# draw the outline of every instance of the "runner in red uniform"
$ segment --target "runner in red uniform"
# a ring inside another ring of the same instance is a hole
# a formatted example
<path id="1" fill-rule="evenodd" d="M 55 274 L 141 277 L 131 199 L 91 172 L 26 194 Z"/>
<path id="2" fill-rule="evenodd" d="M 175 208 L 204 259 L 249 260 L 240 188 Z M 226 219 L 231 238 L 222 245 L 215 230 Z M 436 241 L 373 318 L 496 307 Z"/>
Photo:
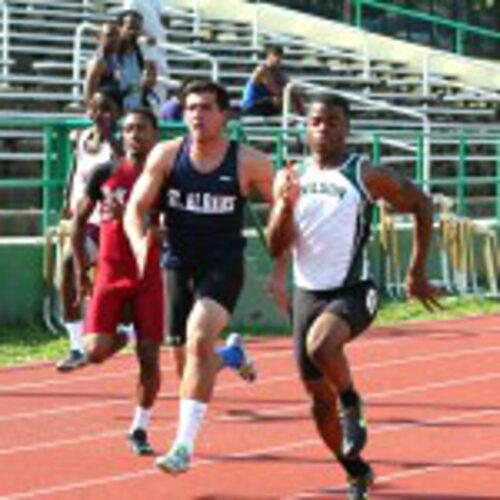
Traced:
<path id="1" fill-rule="evenodd" d="M 147 155 L 156 142 L 158 134 L 157 120 L 149 110 L 140 108 L 128 112 L 124 120 L 123 131 L 125 157 L 115 162 L 108 162 L 97 167 L 90 176 L 84 196 L 78 206 L 72 233 L 72 243 L 75 260 L 76 287 L 79 301 L 83 300 L 89 290 L 86 256 L 84 249 L 84 237 L 87 220 L 97 203 L 101 204 L 101 227 L 97 277 L 85 318 L 85 354 L 87 363 L 102 363 L 126 344 L 125 336 L 117 334 L 117 327 L 130 313 L 137 335 L 136 352 L 140 370 L 137 391 L 137 405 L 128 437 L 135 452 L 139 454 L 151 454 L 153 451 L 147 440 L 147 431 L 152 407 L 155 401 L 160 385 L 159 351 L 163 336 L 164 321 L 163 314 L 163 288 L 160 270 L 158 245 L 151 245 L 144 275 L 139 277 L 136 263 L 122 225 L 123 212 L 131 190 L 143 167 Z M 151 238 L 155 230 L 151 228 Z"/>

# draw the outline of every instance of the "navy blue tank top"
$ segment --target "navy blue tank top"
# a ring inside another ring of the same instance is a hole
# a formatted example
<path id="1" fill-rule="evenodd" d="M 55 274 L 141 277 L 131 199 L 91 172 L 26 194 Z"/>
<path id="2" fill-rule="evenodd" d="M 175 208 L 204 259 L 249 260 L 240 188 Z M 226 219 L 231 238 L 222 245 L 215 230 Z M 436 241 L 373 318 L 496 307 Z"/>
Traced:
<path id="1" fill-rule="evenodd" d="M 245 240 L 242 233 L 245 198 L 240 191 L 238 179 L 238 144 L 234 141 L 230 142 L 224 158 L 219 166 L 209 173 L 201 173 L 195 169 L 189 157 L 190 145 L 189 138 L 185 138 L 178 153 L 164 191 L 162 203 L 166 218 L 167 233 L 164 248 L 163 265 L 168 268 L 175 268 L 205 264 L 222 259 L 241 256 L 245 246 Z"/>

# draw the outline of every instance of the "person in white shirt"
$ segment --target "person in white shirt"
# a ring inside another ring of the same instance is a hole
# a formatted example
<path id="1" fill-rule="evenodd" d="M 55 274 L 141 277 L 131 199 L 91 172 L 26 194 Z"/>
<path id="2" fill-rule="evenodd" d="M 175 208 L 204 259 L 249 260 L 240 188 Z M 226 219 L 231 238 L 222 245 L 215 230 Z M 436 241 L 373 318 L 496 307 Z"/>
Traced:
<path id="1" fill-rule="evenodd" d="M 72 217 L 76 212 L 77 207 L 85 192 L 85 187 L 91 172 L 96 165 L 110 160 L 119 154 L 120 146 L 115 136 L 115 127 L 120 113 L 117 105 L 112 96 L 101 91 L 97 91 L 90 99 L 88 106 L 88 114 L 93 123 L 89 128 L 72 134 L 74 145 L 74 166 L 69 176 L 62 212 L 62 220 L 60 224 L 60 232 L 68 235 Z M 75 295 L 73 258 L 69 238 L 63 237 L 62 241 L 57 276 L 57 287 L 59 291 L 63 322 L 68 333 L 70 346 L 68 356 L 57 363 L 56 367 L 59 372 L 68 372 L 80 367 L 84 363 L 82 334 L 83 330 L 82 312 L 76 304 Z M 88 253 L 90 262 L 94 262 L 97 254 L 100 220 L 98 210 L 94 210 L 87 225 L 85 246 Z"/>
<path id="2" fill-rule="evenodd" d="M 365 498 L 373 479 L 373 470 L 360 454 L 368 438 L 361 397 L 355 387 L 344 346 L 366 330 L 376 315 L 378 296 L 375 284 L 370 278 L 363 276 L 363 250 L 369 235 L 371 209 L 375 200 L 382 199 L 390 203 L 395 210 L 412 214 L 415 222 L 413 251 L 407 276 L 408 296 L 418 298 L 430 311 L 439 306 L 436 289 L 427 280 L 426 263 L 432 235 L 432 208 L 428 197 L 410 181 L 383 167 L 374 168 L 363 156 L 348 153 L 349 103 L 340 97 L 318 95 L 313 98 L 307 117 L 307 137 L 311 155 L 303 164 L 283 169 L 276 175 L 274 186 L 274 203 L 267 228 L 267 238 L 271 254 L 281 262 L 283 279 L 287 254 L 292 251 L 294 288 L 293 311 L 293 327 L 296 358 L 301 378 L 311 402 L 312 414 L 320 437 L 348 474 L 348 498 Z M 271 287 L 282 296 L 284 286 L 278 282 Z"/>

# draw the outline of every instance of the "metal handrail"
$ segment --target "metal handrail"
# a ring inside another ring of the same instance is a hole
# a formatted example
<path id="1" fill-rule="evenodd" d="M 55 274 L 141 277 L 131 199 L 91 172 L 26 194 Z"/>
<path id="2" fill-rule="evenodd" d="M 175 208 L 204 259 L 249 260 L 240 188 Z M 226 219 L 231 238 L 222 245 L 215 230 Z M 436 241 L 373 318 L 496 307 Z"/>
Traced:
<path id="1" fill-rule="evenodd" d="M 254 58 L 258 58 L 256 53 L 259 48 L 260 23 L 260 0 L 257 0 L 254 6 L 253 12 L 252 29 L 252 47 L 254 50 Z"/>
<path id="2" fill-rule="evenodd" d="M 424 114 L 411 109 L 392 105 L 384 101 L 372 100 L 357 94 L 338 90 L 322 86 L 298 79 L 296 80 L 291 80 L 286 86 L 284 90 L 283 102 L 282 127 L 286 130 L 289 119 L 292 115 L 291 110 L 292 92 L 294 88 L 300 87 L 312 90 L 341 96 L 348 100 L 367 105 L 375 110 L 390 111 L 402 115 L 418 119 L 422 122 L 422 130 L 423 134 L 422 139 L 423 143 L 422 154 L 422 178 L 423 186 L 428 190 L 431 171 L 430 173 L 430 136 L 431 128 L 429 118 Z"/>
<path id="3" fill-rule="evenodd" d="M 206 60 L 211 63 L 212 69 L 212 77 L 213 81 L 219 81 L 219 63 L 217 59 L 213 56 L 209 54 L 190 48 L 185 47 L 177 44 L 165 42 L 158 44 L 158 47 L 166 49 L 167 65 L 168 63 L 168 54 L 171 52 L 175 52 L 186 55 L 190 56 L 194 59 Z"/>
<path id="4" fill-rule="evenodd" d="M 6 1 L 1 1 L 2 13 L 2 26 L 3 34 L 2 53 L 3 65 L 2 73 L 4 78 L 7 79 L 9 75 L 10 70 L 9 65 L 10 67 L 9 53 L 10 55 L 10 19 L 9 6 Z"/>
<path id="5" fill-rule="evenodd" d="M 72 71 L 73 83 L 72 92 L 75 99 L 79 98 L 80 92 L 80 67 L 82 55 L 82 40 L 84 31 L 89 30 L 98 32 L 100 28 L 96 25 L 87 21 L 80 23 L 75 30 L 75 34 L 73 42 L 73 52 Z"/>
<path id="6" fill-rule="evenodd" d="M 193 0 L 193 8 L 194 12 L 193 21 L 193 34 L 197 37 L 199 36 L 200 32 L 201 20 L 201 16 L 200 1 L 198 0 Z"/>
<path id="7" fill-rule="evenodd" d="M 307 40 L 300 40 L 301 47 L 304 47 L 319 51 L 322 55 L 333 56 L 331 57 L 341 56 L 348 59 L 361 62 L 363 66 L 363 78 L 369 78 L 371 73 L 370 57 L 369 50 L 369 45 L 366 33 L 361 33 L 362 37 L 361 37 L 363 48 L 363 54 L 352 53 L 348 53 L 336 48 L 324 45 Z M 266 33 L 269 37 L 284 41 L 292 42 L 296 40 L 291 36 L 280 33 L 274 33 Z"/>

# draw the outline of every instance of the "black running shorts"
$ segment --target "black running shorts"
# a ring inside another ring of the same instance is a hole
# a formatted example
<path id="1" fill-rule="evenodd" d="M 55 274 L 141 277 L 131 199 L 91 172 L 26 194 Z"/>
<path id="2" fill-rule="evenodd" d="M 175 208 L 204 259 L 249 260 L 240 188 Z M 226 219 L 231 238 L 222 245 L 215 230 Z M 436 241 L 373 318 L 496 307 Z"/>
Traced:
<path id="1" fill-rule="evenodd" d="M 378 304 L 378 294 L 376 286 L 372 280 L 364 280 L 351 286 L 324 291 L 312 291 L 296 288 L 294 293 L 293 316 L 293 327 L 295 356 L 301 376 L 305 380 L 319 379 L 323 376 L 308 356 L 306 350 L 306 339 L 311 326 L 322 313 L 327 311 L 338 315 L 348 323 L 351 329 L 351 338 L 355 337 L 362 333 L 371 323 L 376 315 Z"/>
<path id="2" fill-rule="evenodd" d="M 244 273 L 243 256 L 238 256 L 195 267 L 172 269 L 166 269 L 166 295 L 167 329 L 165 337 L 167 345 L 174 346 L 183 346 L 186 342 L 186 333 L 187 319 L 196 300 L 203 298 L 210 298 L 219 304 L 231 315 L 235 307 L 243 285 Z"/>

